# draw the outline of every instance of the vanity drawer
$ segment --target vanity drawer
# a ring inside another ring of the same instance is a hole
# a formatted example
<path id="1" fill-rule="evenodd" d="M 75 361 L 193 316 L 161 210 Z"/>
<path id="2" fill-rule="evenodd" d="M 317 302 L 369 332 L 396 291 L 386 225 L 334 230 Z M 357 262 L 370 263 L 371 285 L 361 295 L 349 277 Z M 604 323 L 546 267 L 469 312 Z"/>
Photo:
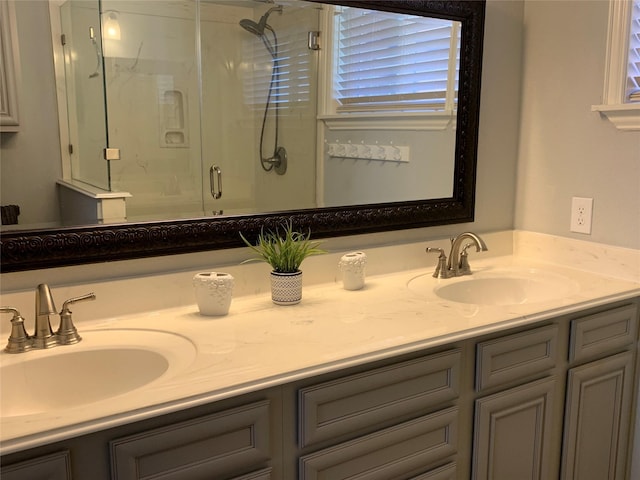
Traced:
<path id="1" fill-rule="evenodd" d="M 594 358 L 604 354 L 614 352 L 631 344 L 637 339 L 638 312 L 637 305 L 630 304 L 611 310 L 576 319 L 571 321 L 570 362 L 577 362 Z"/>
<path id="2" fill-rule="evenodd" d="M 244 406 L 118 439 L 110 442 L 112 471 L 112 478 L 120 480 L 132 480 L 142 478 L 178 478 L 186 480 L 193 478 L 228 478 L 236 472 L 245 472 L 252 464 L 257 467 L 264 466 L 270 455 L 269 442 L 269 401 L 265 400 Z M 246 478 L 268 479 L 269 471 L 260 471 L 256 477 L 246 476 Z"/>
<path id="3" fill-rule="evenodd" d="M 557 345 L 558 325 L 551 325 L 483 342 L 477 344 L 476 359 L 476 390 L 478 391 L 520 379 L 524 380 L 528 377 L 550 369 L 556 365 L 558 352 Z"/>
<path id="4" fill-rule="evenodd" d="M 235 477 L 231 480 L 273 480 L 271 474 L 272 468 L 266 468 L 249 474 L 238 477 Z"/>
<path id="5" fill-rule="evenodd" d="M 456 464 L 453 462 L 429 471 L 425 473 L 411 478 L 410 480 L 457 480 L 457 475 Z"/>
<path id="6" fill-rule="evenodd" d="M 404 362 L 300 389 L 298 393 L 299 429 L 299 441 L 301 448 L 317 442 L 360 430 L 403 415 L 408 414 L 455 399 L 458 395 L 461 352 L 457 349 Z"/>
<path id="7" fill-rule="evenodd" d="M 458 409 L 454 407 L 412 420 L 308 455 L 302 456 L 299 461 L 299 480 L 315 480 L 321 478 L 336 480 L 359 478 L 407 478 L 409 474 L 427 468 L 431 464 L 442 461 L 457 452 Z M 450 478 L 437 476 L 432 477 L 423 475 L 414 478 Z"/>
<path id="8" fill-rule="evenodd" d="M 2 480 L 71 480 L 70 452 L 65 450 L 54 454 L 38 457 L 15 464 L 4 466 L 3 464 L 1 475 Z"/>

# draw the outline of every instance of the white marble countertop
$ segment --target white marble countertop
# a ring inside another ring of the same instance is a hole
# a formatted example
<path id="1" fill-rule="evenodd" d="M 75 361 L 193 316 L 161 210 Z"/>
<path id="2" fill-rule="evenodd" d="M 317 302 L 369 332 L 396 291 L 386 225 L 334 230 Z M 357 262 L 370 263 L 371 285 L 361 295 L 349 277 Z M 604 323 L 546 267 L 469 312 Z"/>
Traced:
<path id="1" fill-rule="evenodd" d="M 192 343 L 195 353 L 186 368 L 126 394 L 82 406 L 29 415 L 0 418 L 1 453 L 5 454 L 222 399 L 339 369 L 390 357 L 541 320 L 581 309 L 640 296 L 640 284 L 556 265 L 506 256 L 473 261 L 473 268 L 477 273 L 500 269 L 536 269 L 566 277 L 573 285 L 568 296 L 552 301 L 506 306 L 473 305 L 444 301 L 428 289 L 421 296 L 407 289 L 408 280 L 432 272 L 423 269 L 368 277 L 365 289 L 347 292 L 337 283 L 325 283 L 304 288 L 302 303 L 285 307 L 273 305 L 268 294 L 251 295 L 234 299 L 228 316 L 220 317 L 199 316 L 196 305 L 81 323 L 80 333 L 85 332 L 84 348 L 90 348 L 90 331 L 110 329 L 148 329 L 178 333 Z M 0 354 L 0 363 L 15 362 L 18 356 L 47 355 L 46 351 L 33 351 L 21 355 Z M 461 279 L 436 280 L 429 277 L 433 287 L 444 282 L 455 282 Z M 70 346 L 54 350 L 74 349 Z"/>

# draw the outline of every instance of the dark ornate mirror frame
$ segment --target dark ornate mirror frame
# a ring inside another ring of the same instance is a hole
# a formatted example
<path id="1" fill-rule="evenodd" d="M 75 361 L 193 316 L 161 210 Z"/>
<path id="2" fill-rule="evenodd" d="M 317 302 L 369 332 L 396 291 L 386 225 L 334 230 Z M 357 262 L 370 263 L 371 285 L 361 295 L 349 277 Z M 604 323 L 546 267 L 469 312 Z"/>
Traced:
<path id="1" fill-rule="evenodd" d="M 323 2 L 458 20 L 462 22 L 462 33 L 453 198 L 288 211 L 263 214 L 140 223 L 116 224 L 2 232 L 0 239 L 2 272 L 9 272 L 194 252 L 230 248 L 243 246 L 238 232 L 252 239 L 263 227 L 272 228 L 291 218 L 298 229 L 311 229 L 314 238 L 332 237 L 467 222 L 474 220 L 475 184 L 485 6 L 485 0 L 412 0 L 351 1 L 327 0 Z"/>

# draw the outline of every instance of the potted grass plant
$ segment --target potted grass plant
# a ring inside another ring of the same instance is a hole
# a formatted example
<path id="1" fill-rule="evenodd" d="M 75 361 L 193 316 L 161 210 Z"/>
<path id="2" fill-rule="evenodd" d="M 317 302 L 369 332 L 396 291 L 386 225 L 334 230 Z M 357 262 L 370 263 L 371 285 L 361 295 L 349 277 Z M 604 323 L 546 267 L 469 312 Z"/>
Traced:
<path id="1" fill-rule="evenodd" d="M 302 297 L 302 273 L 300 266 L 303 260 L 309 256 L 326 252 L 319 248 L 320 242 L 311 241 L 311 231 L 306 234 L 294 230 L 290 220 L 278 228 L 266 232 L 262 229 L 254 246 L 240 233 L 242 240 L 257 256 L 246 261 L 263 261 L 272 266 L 271 279 L 272 302 L 281 305 L 291 305 L 299 303 Z"/>

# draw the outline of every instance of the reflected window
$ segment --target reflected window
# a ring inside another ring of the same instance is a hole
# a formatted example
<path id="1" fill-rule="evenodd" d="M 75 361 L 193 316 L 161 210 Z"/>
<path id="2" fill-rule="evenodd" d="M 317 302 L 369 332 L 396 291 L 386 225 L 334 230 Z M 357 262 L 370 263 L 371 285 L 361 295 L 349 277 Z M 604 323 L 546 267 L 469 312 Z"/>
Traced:
<path id="1" fill-rule="evenodd" d="M 333 94 L 337 112 L 396 111 L 434 111 L 455 109 L 460 53 L 460 22 L 347 7 L 336 8 L 333 25 Z"/>
<path id="2" fill-rule="evenodd" d="M 630 102 L 640 102 L 640 0 L 635 0 L 632 7 L 630 25 L 629 52 L 627 82 L 627 93 L 626 98 Z"/>

